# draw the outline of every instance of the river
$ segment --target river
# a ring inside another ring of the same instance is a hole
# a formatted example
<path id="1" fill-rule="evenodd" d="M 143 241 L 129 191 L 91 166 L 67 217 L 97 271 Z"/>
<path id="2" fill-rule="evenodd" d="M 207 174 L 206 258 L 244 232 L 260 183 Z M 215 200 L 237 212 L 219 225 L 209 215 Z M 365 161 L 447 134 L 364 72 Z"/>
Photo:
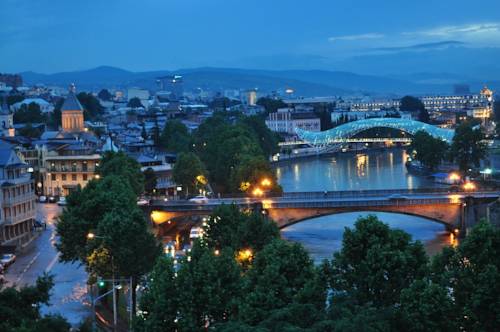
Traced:
<path id="1" fill-rule="evenodd" d="M 298 159 L 276 166 L 277 179 L 285 191 L 309 191 L 375 189 L 384 189 L 427 188 L 437 186 L 432 181 L 424 177 L 407 173 L 405 165 L 407 155 L 403 149 L 340 153 L 334 156 L 311 159 Z M 359 216 L 373 214 L 393 228 L 399 228 L 411 234 L 413 239 L 423 241 L 427 252 L 431 255 L 440 251 L 444 246 L 452 244 L 452 240 L 442 224 L 423 218 L 400 214 L 361 211 L 320 217 L 292 225 L 282 230 L 282 236 L 287 239 L 301 243 L 309 252 L 315 261 L 320 261 L 325 258 L 330 259 L 333 253 L 341 248 L 342 236 L 345 227 L 353 227 L 354 223 Z"/>

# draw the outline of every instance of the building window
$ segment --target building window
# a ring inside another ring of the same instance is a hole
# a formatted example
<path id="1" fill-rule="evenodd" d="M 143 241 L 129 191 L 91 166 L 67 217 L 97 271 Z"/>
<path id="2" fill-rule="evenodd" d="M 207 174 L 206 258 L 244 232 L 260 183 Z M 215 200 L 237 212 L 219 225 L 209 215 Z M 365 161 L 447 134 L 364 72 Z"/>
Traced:
<path id="1" fill-rule="evenodd" d="M 72 165 L 72 172 L 76 172 L 77 170 L 77 166 L 76 162 L 73 162 Z"/>
<path id="2" fill-rule="evenodd" d="M 52 181 L 56 181 L 56 174 L 51 174 L 51 179 Z"/>
<path id="3" fill-rule="evenodd" d="M 82 171 L 86 172 L 87 170 L 87 161 L 84 161 L 82 165 Z"/>
<path id="4" fill-rule="evenodd" d="M 77 175 L 76 174 L 72 174 L 72 181 L 77 181 Z"/>
<path id="5" fill-rule="evenodd" d="M 66 181 L 66 174 L 62 174 L 61 177 L 62 177 L 62 181 Z"/>

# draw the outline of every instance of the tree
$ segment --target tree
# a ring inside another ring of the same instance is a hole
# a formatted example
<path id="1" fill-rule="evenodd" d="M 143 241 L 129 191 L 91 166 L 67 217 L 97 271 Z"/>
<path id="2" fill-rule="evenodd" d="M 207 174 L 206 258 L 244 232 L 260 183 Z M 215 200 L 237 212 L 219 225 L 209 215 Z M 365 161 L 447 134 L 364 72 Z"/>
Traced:
<path id="1" fill-rule="evenodd" d="M 477 224 L 457 248 L 448 247 L 435 257 L 432 263 L 432 275 L 433 279 L 447 289 L 453 294 L 454 308 L 459 326 L 466 331 L 491 331 L 496 330 L 500 323 L 500 231 L 489 223 L 483 221 Z"/>
<path id="2" fill-rule="evenodd" d="M 12 287 L 0 289 L 0 331 L 53 332 L 70 332 L 71 325 L 62 317 L 50 315 L 42 316 L 40 312 L 40 306 L 43 304 L 48 306 L 50 297 L 49 293 L 54 284 L 52 276 L 44 275 L 38 278 L 34 286 L 26 286 L 19 289 Z"/>
<path id="3" fill-rule="evenodd" d="M 144 185 L 145 191 L 148 195 L 152 195 L 157 185 L 157 179 L 156 174 L 152 168 L 148 168 L 143 172 L 144 176 Z"/>
<path id="4" fill-rule="evenodd" d="M 265 108 L 267 114 L 276 112 L 279 108 L 284 108 L 288 106 L 281 99 L 277 99 L 266 97 L 262 97 L 257 100 L 257 105 L 262 106 Z"/>
<path id="5" fill-rule="evenodd" d="M 187 127 L 183 123 L 178 120 L 168 120 L 161 134 L 160 139 L 160 145 L 168 151 L 179 153 L 182 152 L 188 152 L 190 148 L 191 142 L 191 138 L 188 131 Z"/>
<path id="6" fill-rule="evenodd" d="M 426 132 L 424 131 L 418 131 L 414 136 L 410 147 L 410 151 L 416 151 L 414 158 L 419 161 L 425 166 L 432 170 L 436 169 L 444 158 L 449 147 L 447 143 L 439 138 L 435 138 Z"/>
<path id="7" fill-rule="evenodd" d="M 146 124 L 142 123 L 141 130 L 141 137 L 145 140 L 149 139 L 148 138 L 148 134 L 146 130 L 145 125 Z"/>
<path id="8" fill-rule="evenodd" d="M 112 98 L 113 97 L 110 92 L 106 89 L 102 89 L 98 94 L 98 98 L 101 100 L 106 101 L 110 101 Z"/>
<path id="9" fill-rule="evenodd" d="M 142 108 L 144 107 L 141 102 L 141 100 L 137 97 L 133 97 L 128 101 L 127 106 L 131 108 Z"/>
<path id="10" fill-rule="evenodd" d="M 427 280 L 417 280 L 409 287 L 401 291 L 401 305 L 399 308 L 399 330 L 403 330 L 413 332 L 438 331 L 455 331 L 459 330 L 456 323 L 456 312 L 454 307 L 452 298 L 446 288 L 440 285 Z"/>
<path id="11" fill-rule="evenodd" d="M 80 92 L 77 96 L 78 99 L 84 109 L 84 115 L 85 119 L 94 121 L 98 119 L 102 116 L 104 112 L 104 108 L 99 101 L 93 94 L 84 92 Z"/>
<path id="12" fill-rule="evenodd" d="M 206 176 L 206 172 L 203 164 L 199 158 L 193 153 L 182 153 L 177 156 L 177 159 L 173 169 L 173 179 L 178 185 L 182 185 L 185 191 L 186 197 L 189 193 L 194 194 L 198 193 L 196 190 L 199 183 L 198 176 Z"/>
<path id="13" fill-rule="evenodd" d="M 412 96 L 406 96 L 401 99 L 400 104 L 400 111 L 414 113 L 419 112 L 424 109 L 425 109 L 425 106 L 420 99 L 417 98 Z"/>
<path id="14" fill-rule="evenodd" d="M 254 252 L 259 251 L 266 245 L 275 239 L 279 238 L 279 230 L 274 222 L 266 218 L 261 213 L 247 213 L 240 211 L 236 205 L 223 205 L 216 208 L 208 220 L 207 225 L 204 229 L 204 241 L 209 247 L 214 249 L 229 248 L 236 252 L 245 249 L 250 249 Z"/>
<path id="15" fill-rule="evenodd" d="M 410 286 L 412 282 L 426 276 L 427 270 L 427 257 L 421 242 L 411 242 L 410 235 L 400 230 L 392 230 L 385 224 L 379 221 L 376 216 L 371 215 L 365 218 L 360 217 L 356 222 L 354 229 L 346 228 L 343 238 L 341 251 L 334 254 L 332 263 L 330 284 L 336 292 L 346 292 L 356 305 L 372 304 L 378 307 L 398 304 L 401 290 Z"/>
<path id="16" fill-rule="evenodd" d="M 13 114 L 13 119 L 15 123 L 44 123 L 47 121 L 47 117 L 41 112 L 40 107 L 37 103 L 32 102 L 28 105 L 24 104 Z"/>
<path id="17" fill-rule="evenodd" d="M 425 123 L 429 123 L 430 121 L 430 117 L 428 112 L 426 108 L 424 107 L 419 110 L 418 119 L 420 121 Z"/>
<path id="18" fill-rule="evenodd" d="M 223 249 L 217 252 L 197 242 L 193 248 L 190 261 L 185 260 L 178 271 L 177 286 L 180 290 L 179 305 L 179 326 L 181 331 L 204 331 L 204 327 L 207 323 L 211 325 L 228 320 L 235 315 L 242 288 L 241 272 L 240 268 L 234 259 L 233 252 L 227 249 Z"/>
<path id="19" fill-rule="evenodd" d="M 19 135 L 31 138 L 38 138 L 41 136 L 42 132 L 42 130 L 41 129 L 37 127 L 33 127 L 31 123 L 27 123 L 23 128 L 18 129 Z"/>
<path id="20" fill-rule="evenodd" d="M 275 173 L 272 169 L 268 161 L 261 156 L 244 156 L 240 162 L 232 170 L 230 175 L 231 191 L 236 192 L 240 191 L 247 192 L 251 192 L 253 188 L 261 187 L 264 189 L 268 189 L 273 192 L 282 192 L 281 188 L 278 183 Z M 271 186 L 267 188 L 262 187 L 261 183 L 265 178 L 271 182 Z"/>
<path id="21" fill-rule="evenodd" d="M 98 174 L 103 177 L 114 175 L 124 178 L 131 186 L 136 196 L 140 195 L 144 190 L 144 176 L 140 168 L 140 164 L 135 160 L 129 157 L 124 152 L 114 152 L 110 151 L 105 153 L 97 170 Z"/>
<path id="22" fill-rule="evenodd" d="M 292 303 L 297 302 L 300 292 L 310 280 L 314 279 L 314 266 L 307 253 L 301 245 L 277 239 L 266 246 L 256 254 L 251 267 L 245 276 L 245 280 L 243 292 L 244 296 L 239 309 L 240 314 L 239 319 L 251 325 L 255 325 L 266 319 L 271 311 L 283 308 Z"/>
<path id="23" fill-rule="evenodd" d="M 135 331 L 141 332 L 158 331 L 175 331 L 177 327 L 176 321 L 178 316 L 179 290 L 177 283 L 173 263 L 171 259 L 164 257 L 158 259 L 152 272 L 149 276 L 149 281 L 146 288 L 143 293 L 140 300 L 140 310 L 141 314 L 137 319 L 135 323 Z"/>
<path id="24" fill-rule="evenodd" d="M 256 140 L 259 144 L 265 156 L 269 157 L 279 151 L 278 144 L 278 136 L 269 129 L 265 123 L 264 118 L 257 116 L 244 116 L 240 121 L 241 125 L 245 126 L 248 129 L 254 134 Z"/>
<path id="25" fill-rule="evenodd" d="M 453 160 L 457 162 L 460 169 L 465 173 L 474 166 L 479 167 L 480 165 L 480 161 L 486 157 L 487 153 L 487 148 L 485 143 L 483 143 L 484 135 L 479 126 L 475 127 L 469 122 L 464 122 L 455 129 L 455 135 L 451 144 L 450 155 Z"/>

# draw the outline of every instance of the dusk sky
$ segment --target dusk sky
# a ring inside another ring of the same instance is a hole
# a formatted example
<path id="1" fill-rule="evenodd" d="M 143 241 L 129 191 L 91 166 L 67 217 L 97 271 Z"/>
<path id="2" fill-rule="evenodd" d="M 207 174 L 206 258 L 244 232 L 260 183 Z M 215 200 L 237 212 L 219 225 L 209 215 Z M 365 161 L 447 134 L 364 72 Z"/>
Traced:
<path id="1" fill-rule="evenodd" d="M 337 59 L 370 53 L 383 52 L 413 45 L 453 41 L 466 47 L 500 46 L 500 0 L 471 1 L 467 0 L 378 0 L 310 0 L 306 1 L 260 0 L 247 1 L 239 0 L 93 0 L 78 1 L 58 0 L 0 0 L 0 72 L 18 72 L 30 70 L 46 73 L 93 68 L 100 65 L 109 65 L 135 71 L 210 66 L 236 67 L 241 66 L 258 68 L 260 60 L 271 57 L 295 58 L 300 61 L 309 57 L 322 57 Z"/>

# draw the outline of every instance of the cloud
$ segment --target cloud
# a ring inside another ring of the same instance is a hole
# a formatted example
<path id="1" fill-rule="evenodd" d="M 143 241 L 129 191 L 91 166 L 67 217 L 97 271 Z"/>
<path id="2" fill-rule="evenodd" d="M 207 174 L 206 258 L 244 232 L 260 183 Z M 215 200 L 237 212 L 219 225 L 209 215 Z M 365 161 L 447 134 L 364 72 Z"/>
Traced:
<path id="1" fill-rule="evenodd" d="M 385 51 L 400 51 L 411 50 L 415 51 L 422 50 L 439 49 L 443 49 L 455 46 L 462 46 L 467 44 L 460 41 L 451 40 L 446 41 L 417 44 L 408 46 L 404 46 L 384 47 L 377 48 L 374 50 Z"/>
<path id="2" fill-rule="evenodd" d="M 328 38 L 329 42 L 346 41 L 353 41 L 371 39 L 380 39 L 385 37 L 385 35 L 384 34 L 376 33 L 364 33 L 366 34 L 351 35 L 337 36 Z"/>
<path id="3" fill-rule="evenodd" d="M 489 37 L 498 36 L 500 33 L 500 23 L 479 23 L 477 24 L 472 24 L 458 25 L 435 27 L 435 28 L 411 32 L 404 32 L 403 35 L 406 36 L 419 36 L 439 38 L 460 38 L 481 37 L 485 38 Z"/>

